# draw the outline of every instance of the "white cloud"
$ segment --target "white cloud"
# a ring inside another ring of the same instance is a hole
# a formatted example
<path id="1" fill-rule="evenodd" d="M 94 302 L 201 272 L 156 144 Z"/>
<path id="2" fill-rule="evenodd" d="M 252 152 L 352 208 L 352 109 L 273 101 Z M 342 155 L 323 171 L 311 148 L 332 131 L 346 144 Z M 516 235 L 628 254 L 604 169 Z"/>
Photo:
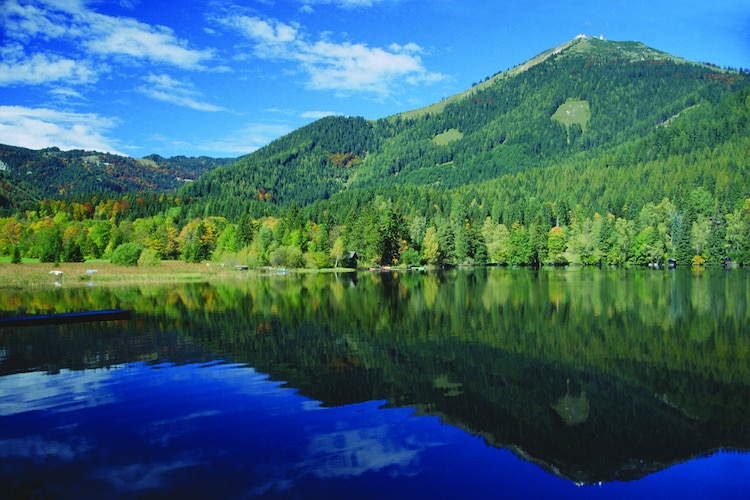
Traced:
<path id="1" fill-rule="evenodd" d="M 334 43 L 325 38 L 311 43 L 299 26 L 290 25 L 276 20 L 267 20 L 247 15 L 234 15 L 218 20 L 222 24 L 238 31 L 255 43 L 253 52 L 257 58 L 297 63 L 308 76 L 307 86 L 313 89 L 346 92 L 368 92 L 386 96 L 394 92 L 403 84 L 431 83 L 443 79 L 445 75 L 430 72 L 425 68 L 419 55 L 423 51 L 417 44 L 411 43 L 404 45 L 393 44 L 387 48 L 370 47 L 364 44 Z"/>
<path id="2" fill-rule="evenodd" d="M 61 87 L 50 90 L 50 94 L 59 98 L 59 99 L 64 101 L 73 99 L 78 100 L 82 98 L 82 95 L 78 92 L 70 88 Z"/>
<path id="3" fill-rule="evenodd" d="M 147 60 L 187 69 L 205 69 L 203 64 L 214 57 L 213 50 L 197 50 L 189 48 L 186 42 L 178 38 L 171 29 L 161 26 L 152 26 L 127 17 L 118 17 L 100 14 L 90 9 L 80 1 L 72 0 L 6 0 L 0 7 L 0 21 L 8 39 L 26 44 L 31 41 L 47 42 L 54 40 L 58 49 L 60 43 L 68 43 L 82 60 L 91 57 L 123 57 L 135 60 Z"/>
<path id="4" fill-rule="evenodd" d="M 341 115 L 341 113 L 330 111 L 307 111 L 299 115 L 303 118 L 319 119 L 324 117 Z"/>
<path id="5" fill-rule="evenodd" d="M 404 81 L 411 83 L 427 80 L 430 74 L 425 70 L 420 59 L 412 55 L 392 52 L 379 48 L 373 48 L 360 44 L 334 44 L 323 40 L 307 47 L 306 53 L 298 54 L 298 59 L 310 75 L 309 87 L 316 89 L 330 89 L 342 91 L 365 91 L 386 95 L 392 92 L 394 85 Z"/>
<path id="6" fill-rule="evenodd" d="M 239 29 L 251 38 L 261 43 L 271 45 L 283 44 L 293 42 L 297 39 L 298 33 L 297 29 L 290 25 L 277 21 L 268 21 L 262 20 L 256 17 L 242 16 L 237 16 L 230 21 L 235 27 Z"/>
<path id="7" fill-rule="evenodd" d="M 201 111 L 221 111 L 223 108 L 200 100 L 201 94 L 188 84 L 176 80 L 165 74 L 159 75 L 152 74 L 145 78 L 146 84 L 137 88 L 137 90 L 148 97 Z"/>
<path id="8" fill-rule="evenodd" d="M 118 2 L 120 6 L 127 9 L 132 10 L 140 4 L 140 0 L 119 0 L 119 2 Z"/>
<path id="9" fill-rule="evenodd" d="M 363 8 L 371 7 L 383 0 L 300 0 L 304 7 L 311 8 L 312 5 L 333 5 L 344 9 Z"/>
<path id="10" fill-rule="evenodd" d="M 153 27 L 131 19 L 116 18 L 92 13 L 87 16 L 91 21 L 90 34 L 94 36 L 84 43 L 91 52 L 102 55 L 121 55 L 130 56 L 136 59 L 146 59 L 156 62 L 163 63 L 186 69 L 203 69 L 203 63 L 214 56 L 211 50 L 195 50 L 187 48 L 185 43 L 177 39 L 170 29 L 163 27 Z"/>
<path id="11" fill-rule="evenodd" d="M 290 108 L 284 108 L 273 107 L 269 108 L 266 108 L 264 111 L 268 113 L 276 113 L 286 115 L 291 115 L 289 116 L 295 115 L 295 116 L 299 113 L 295 110 Z"/>
<path id="12" fill-rule="evenodd" d="M 85 62 L 40 53 L 28 57 L 24 56 L 20 58 L 6 57 L 4 61 L 0 61 L 0 86 L 23 84 L 35 85 L 53 82 L 64 82 L 71 85 L 77 84 L 92 83 L 98 79 L 96 72 Z M 8 54 L 5 50 L 2 55 L 6 56 Z"/>
<path id="13" fill-rule="evenodd" d="M 0 106 L 0 142 L 33 149 L 39 149 L 49 147 L 58 147 L 64 150 L 81 149 L 120 154 L 111 140 L 107 138 L 104 134 L 117 125 L 115 120 L 92 113 L 82 113 L 66 112 L 43 108 L 30 108 L 19 106 Z"/>
<path id="14" fill-rule="evenodd" d="M 396 43 L 392 43 L 389 47 L 390 50 L 396 53 L 423 53 L 422 48 L 418 45 L 412 42 L 402 46 Z"/>
<path id="15" fill-rule="evenodd" d="M 62 37 L 68 31 L 69 19 L 65 13 L 58 11 L 54 12 L 47 9 L 44 2 L 19 2 L 15 0 L 6 0 L 0 9 L 0 16 L 6 36 L 12 39 L 23 41 L 28 41 L 38 37 L 47 40 Z"/>
<path id="16" fill-rule="evenodd" d="M 209 152 L 226 152 L 226 154 L 236 154 L 241 155 L 248 154 L 266 145 L 275 139 L 292 131 L 293 128 L 285 125 L 273 124 L 251 123 L 239 129 L 220 139 L 211 141 L 198 146 L 198 149 Z"/>

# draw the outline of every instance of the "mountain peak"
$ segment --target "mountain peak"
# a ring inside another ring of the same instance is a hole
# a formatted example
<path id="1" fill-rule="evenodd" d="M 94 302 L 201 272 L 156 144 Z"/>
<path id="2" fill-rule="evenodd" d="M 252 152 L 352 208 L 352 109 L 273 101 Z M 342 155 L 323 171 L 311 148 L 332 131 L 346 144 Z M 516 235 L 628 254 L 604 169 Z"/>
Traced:
<path id="1" fill-rule="evenodd" d="M 499 72 L 494 75 L 464 91 L 425 107 L 395 115 L 395 117 L 412 118 L 429 113 L 441 112 L 447 104 L 458 101 L 470 96 L 476 92 L 492 85 L 497 82 L 522 73 L 554 56 L 586 56 L 601 59 L 617 59 L 621 61 L 666 60 L 671 60 L 675 62 L 690 63 L 688 61 L 649 47 L 641 42 L 633 41 L 612 41 L 605 39 L 603 35 L 596 37 L 580 34 L 572 39 L 556 47 L 549 49 L 526 61 L 504 72 Z"/>
<path id="2" fill-rule="evenodd" d="M 551 49 L 545 51 L 522 64 L 497 75 L 488 81 L 515 75 L 539 64 L 554 56 L 583 56 L 623 61 L 670 60 L 677 62 L 689 62 L 665 52 L 654 49 L 638 41 L 613 41 L 605 39 L 603 35 L 594 37 L 583 34 L 579 34 L 571 40 Z"/>
<path id="3" fill-rule="evenodd" d="M 568 51 L 573 54 L 580 54 L 597 56 L 602 57 L 616 57 L 621 60 L 623 59 L 632 61 L 645 60 L 662 60 L 669 59 L 682 62 L 687 62 L 665 52 L 654 49 L 638 41 L 614 41 L 606 40 L 603 36 L 595 37 L 580 34 L 572 40 L 552 50 L 554 55 L 563 51 Z"/>

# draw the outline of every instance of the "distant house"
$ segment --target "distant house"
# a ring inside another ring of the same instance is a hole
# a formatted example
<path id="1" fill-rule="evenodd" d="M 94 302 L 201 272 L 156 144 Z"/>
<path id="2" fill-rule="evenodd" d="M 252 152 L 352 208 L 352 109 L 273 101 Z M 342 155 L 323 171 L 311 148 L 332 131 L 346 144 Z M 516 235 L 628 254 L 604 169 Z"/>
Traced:
<path id="1" fill-rule="evenodd" d="M 357 268 L 357 255 L 355 251 L 349 251 L 345 253 L 340 262 L 340 267 L 353 268 Z"/>

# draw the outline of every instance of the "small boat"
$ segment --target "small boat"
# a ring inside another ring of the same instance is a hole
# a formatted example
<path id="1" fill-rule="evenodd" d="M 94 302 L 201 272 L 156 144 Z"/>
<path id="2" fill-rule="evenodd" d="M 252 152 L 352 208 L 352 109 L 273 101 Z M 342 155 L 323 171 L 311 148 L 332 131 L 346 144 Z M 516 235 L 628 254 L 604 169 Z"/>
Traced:
<path id="1" fill-rule="evenodd" d="M 32 326 L 62 324 L 85 322 L 105 321 L 126 320 L 130 319 L 131 311 L 119 309 L 109 309 L 107 310 L 100 310 L 64 313 L 35 315 L 20 316 L 0 318 L 0 327 Z"/>

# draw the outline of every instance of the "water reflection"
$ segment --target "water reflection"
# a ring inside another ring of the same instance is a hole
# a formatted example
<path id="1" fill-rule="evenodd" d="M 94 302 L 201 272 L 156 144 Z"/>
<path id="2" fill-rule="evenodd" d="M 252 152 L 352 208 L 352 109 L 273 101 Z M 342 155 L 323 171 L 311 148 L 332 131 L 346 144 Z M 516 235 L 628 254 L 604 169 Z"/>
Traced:
<path id="1" fill-rule="evenodd" d="M 688 272 L 479 270 L 441 273 L 379 273 L 291 276 L 173 287 L 55 289 L 12 292 L 4 302 L 7 314 L 60 312 L 79 309 L 125 308 L 134 311 L 131 322 L 0 329 L 0 417 L 19 423 L 30 415 L 73 411 L 77 415 L 92 415 L 123 400 L 107 389 L 126 391 L 126 373 L 136 373 L 140 396 L 126 399 L 130 416 L 140 408 L 149 416 L 139 427 L 150 451 L 169 448 L 190 436 L 193 454 L 149 461 L 148 471 L 132 461 L 113 465 L 101 479 L 120 488 L 150 488 L 211 466 L 199 456 L 221 454 L 213 443 L 225 442 L 227 405 L 269 405 L 267 415 L 244 411 L 242 431 L 256 469 L 255 493 L 286 491 L 290 478 L 311 473 L 318 479 L 365 476 L 381 471 L 408 477 L 421 474 L 425 447 L 443 446 L 433 424 L 416 438 L 399 434 L 398 428 L 412 411 L 449 424 L 498 448 L 507 448 L 555 475 L 580 483 L 635 479 L 717 449 L 750 449 L 747 390 L 750 385 L 749 280 L 747 272 L 693 274 Z M 50 450 L 50 456 L 79 458 L 102 444 L 82 438 L 77 445 L 53 435 L 48 441 L 34 435 L 21 439 L 4 434 L 4 456 L 28 456 L 38 449 Z M 215 386 L 226 386 L 227 374 L 248 372 L 214 367 L 182 372 L 174 366 L 193 366 L 216 359 L 246 364 L 271 379 L 244 381 L 216 397 L 205 375 L 216 373 Z M 159 380 L 150 365 L 168 362 L 165 376 L 193 377 L 190 401 L 173 398 L 174 381 L 150 395 L 151 381 Z M 247 435 L 248 424 L 297 434 L 292 444 L 278 448 L 263 442 L 263 433 Z M 335 425 L 321 417 L 333 406 L 358 422 Z M 378 420 L 390 415 L 377 407 L 398 409 L 398 425 Z M 255 390 L 270 383 L 261 403 L 255 392 L 238 389 L 248 383 Z M 281 382 L 299 392 L 276 401 Z M 139 424 L 115 413 L 113 421 L 137 429 Z M 201 446 L 194 436 L 205 433 L 215 437 Z M 278 472 L 280 460 L 299 473 Z M 107 427 L 99 438 L 104 442 L 113 428 Z M 295 416 L 305 411 L 303 428 Z"/>
<path id="2" fill-rule="evenodd" d="M 331 410 L 269 380 L 252 369 L 235 365 L 159 365 L 157 369 L 140 363 L 105 370 L 63 371 L 51 377 L 41 373 L 9 375 L 3 379 L 3 399 L 23 399 L 27 404 L 21 406 L 3 405 L 4 429 L 0 435 L 0 467 L 9 496 L 37 495 L 103 497 L 141 495 L 162 491 L 190 496 L 244 497 L 292 491 L 301 483 L 312 493 L 332 480 L 369 477 L 384 471 L 389 477 L 416 476 L 422 467 L 420 457 L 427 450 L 445 445 L 437 421 L 409 421 L 410 410 L 379 410 L 383 402 L 372 402 Z M 48 390 L 26 391 L 31 378 Z M 97 401 L 81 403 L 80 394 L 98 394 Z"/>

